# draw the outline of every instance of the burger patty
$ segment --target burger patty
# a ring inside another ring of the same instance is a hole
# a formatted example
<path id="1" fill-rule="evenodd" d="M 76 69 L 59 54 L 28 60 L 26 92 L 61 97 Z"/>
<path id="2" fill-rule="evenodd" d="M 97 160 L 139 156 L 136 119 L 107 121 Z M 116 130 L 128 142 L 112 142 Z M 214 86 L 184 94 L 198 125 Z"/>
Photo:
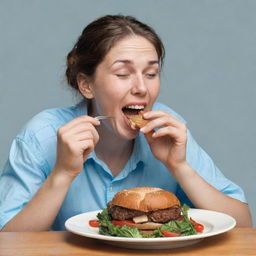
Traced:
<path id="1" fill-rule="evenodd" d="M 154 211 L 149 214 L 149 218 L 154 222 L 165 223 L 169 221 L 178 219 L 179 215 L 180 217 L 181 210 L 182 209 L 178 208 L 174 207 L 176 208 L 170 208 Z"/>
<path id="2" fill-rule="evenodd" d="M 108 205 L 108 210 L 110 213 L 113 219 L 120 220 L 133 219 L 131 218 L 143 215 L 147 215 L 147 216 L 150 222 L 151 221 L 159 223 L 165 223 L 172 220 L 175 220 L 180 216 L 181 210 L 180 208 L 176 207 L 164 209 L 159 210 L 150 212 L 146 212 L 135 210 L 125 208 L 109 204 Z"/>

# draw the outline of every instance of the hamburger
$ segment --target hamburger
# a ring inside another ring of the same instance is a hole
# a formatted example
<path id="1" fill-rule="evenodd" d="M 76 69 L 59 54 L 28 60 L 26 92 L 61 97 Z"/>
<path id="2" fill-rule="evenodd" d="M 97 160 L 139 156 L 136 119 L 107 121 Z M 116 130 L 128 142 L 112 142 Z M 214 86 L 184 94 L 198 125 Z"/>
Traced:
<path id="1" fill-rule="evenodd" d="M 97 214 L 97 220 L 89 220 L 89 226 L 99 228 L 99 233 L 103 235 L 136 238 L 146 238 L 169 237 L 186 236 L 195 234 L 203 231 L 204 227 L 187 216 L 189 208 L 185 203 L 182 208 L 179 199 L 171 192 L 155 187 L 134 187 L 136 188 L 122 190 L 115 194 L 112 200 L 107 205 L 107 207 Z"/>
<path id="2" fill-rule="evenodd" d="M 109 203 L 107 208 L 113 220 L 122 221 L 130 220 L 125 225 L 136 228 L 140 230 L 153 230 L 161 226 L 165 223 L 176 220 L 180 217 L 181 213 L 181 207 L 180 202 L 176 196 L 172 193 L 168 191 L 159 188 L 151 187 L 137 187 L 132 189 L 122 190 L 117 193 Z"/>

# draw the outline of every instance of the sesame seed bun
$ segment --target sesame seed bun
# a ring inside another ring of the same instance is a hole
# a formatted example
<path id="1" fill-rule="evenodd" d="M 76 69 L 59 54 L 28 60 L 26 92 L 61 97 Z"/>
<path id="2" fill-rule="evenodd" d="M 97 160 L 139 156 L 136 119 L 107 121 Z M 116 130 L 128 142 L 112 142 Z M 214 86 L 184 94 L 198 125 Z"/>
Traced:
<path id="1" fill-rule="evenodd" d="M 115 194 L 111 202 L 112 205 L 114 205 L 130 209 L 137 210 L 145 212 L 155 211 L 157 210 L 175 207 L 180 207 L 180 202 L 176 196 L 172 193 L 168 191 L 159 188 L 151 187 L 137 187 L 132 189 L 122 190 Z"/>

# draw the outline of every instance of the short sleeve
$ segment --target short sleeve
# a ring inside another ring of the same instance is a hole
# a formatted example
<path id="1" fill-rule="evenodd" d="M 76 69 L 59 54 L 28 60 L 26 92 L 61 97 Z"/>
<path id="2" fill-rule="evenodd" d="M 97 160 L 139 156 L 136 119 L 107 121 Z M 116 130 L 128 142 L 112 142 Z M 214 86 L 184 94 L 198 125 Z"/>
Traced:
<path id="1" fill-rule="evenodd" d="M 0 229 L 22 209 L 26 205 L 46 179 L 46 175 L 44 171 L 45 161 L 40 157 L 39 148 L 36 142 L 25 143 L 22 139 L 17 138 L 13 141 L 7 162 L 4 167 L 0 180 Z"/>
<path id="2" fill-rule="evenodd" d="M 187 160 L 194 170 L 196 170 L 202 178 L 204 178 L 207 182 L 220 191 L 225 194 L 231 197 L 239 200 L 243 202 L 247 202 L 243 191 L 238 185 L 226 178 L 222 172 L 218 168 L 210 157 L 197 143 L 194 139 L 189 130 L 188 132 L 187 155 Z M 177 191 L 177 195 L 186 203 L 191 206 L 191 203 L 179 185 Z"/>

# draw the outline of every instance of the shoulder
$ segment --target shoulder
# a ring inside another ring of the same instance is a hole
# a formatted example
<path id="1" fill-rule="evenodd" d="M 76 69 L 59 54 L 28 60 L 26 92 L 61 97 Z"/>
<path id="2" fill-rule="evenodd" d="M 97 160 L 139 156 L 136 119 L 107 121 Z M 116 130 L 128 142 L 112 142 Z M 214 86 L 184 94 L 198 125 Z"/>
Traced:
<path id="1" fill-rule="evenodd" d="M 22 128 L 16 137 L 17 138 L 23 141 L 28 142 L 32 139 L 37 138 L 37 139 L 55 136 L 58 129 L 61 126 L 80 115 L 79 110 L 79 106 L 75 105 L 70 107 L 56 108 L 44 110 L 39 113 L 29 120 Z"/>
<path id="2" fill-rule="evenodd" d="M 168 106 L 164 104 L 159 102 L 155 102 L 153 106 L 153 110 L 161 110 L 166 112 L 170 114 L 181 121 L 181 122 L 186 123 L 185 119 L 179 114 L 171 108 Z"/>

